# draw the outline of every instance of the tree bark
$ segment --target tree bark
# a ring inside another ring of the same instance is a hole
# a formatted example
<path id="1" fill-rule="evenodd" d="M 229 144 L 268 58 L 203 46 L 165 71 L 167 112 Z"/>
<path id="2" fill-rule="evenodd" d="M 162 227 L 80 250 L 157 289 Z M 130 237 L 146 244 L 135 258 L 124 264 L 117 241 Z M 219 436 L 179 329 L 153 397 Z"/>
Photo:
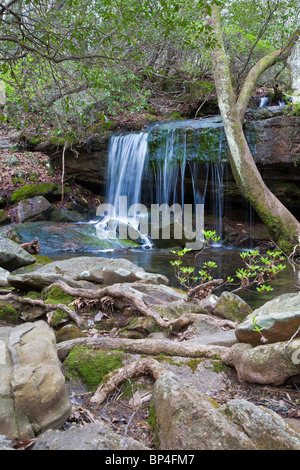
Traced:
<path id="1" fill-rule="evenodd" d="M 300 234 L 300 225 L 297 220 L 266 186 L 257 168 L 245 137 L 241 122 L 244 111 L 258 76 L 278 59 L 280 53 L 274 53 L 261 60 L 249 73 L 238 102 L 236 99 L 231 81 L 228 58 L 225 51 L 222 35 L 220 16 L 218 6 L 213 4 L 210 23 L 213 28 L 217 42 L 216 47 L 211 50 L 211 59 L 215 85 L 217 93 L 219 106 L 230 151 L 230 163 L 236 183 L 244 196 L 250 203 L 268 229 L 271 236 L 279 247 L 285 252 L 290 253 L 295 245 Z"/>

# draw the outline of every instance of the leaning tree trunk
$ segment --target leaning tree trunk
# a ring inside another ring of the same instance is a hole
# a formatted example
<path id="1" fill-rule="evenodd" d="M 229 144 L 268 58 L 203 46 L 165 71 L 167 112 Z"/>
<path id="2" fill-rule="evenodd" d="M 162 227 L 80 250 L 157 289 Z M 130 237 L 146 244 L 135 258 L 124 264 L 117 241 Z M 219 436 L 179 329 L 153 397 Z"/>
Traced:
<path id="1" fill-rule="evenodd" d="M 244 196 L 250 203 L 269 231 L 270 235 L 281 249 L 286 252 L 291 252 L 293 247 L 297 243 L 297 239 L 300 235 L 300 225 L 297 220 L 266 186 L 257 168 L 245 137 L 242 126 L 242 119 L 245 108 L 245 95 L 249 95 L 249 89 L 254 87 L 258 72 L 254 73 L 252 83 L 250 74 L 247 78 L 247 93 L 240 95 L 240 103 L 238 105 L 232 86 L 229 68 L 229 62 L 224 47 L 219 10 L 217 6 L 213 4 L 210 23 L 213 28 L 217 42 L 216 47 L 211 50 L 211 57 L 215 86 L 217 93 L 219 106 L 230 151 L 230 163 L 236 183 Z M 264 70 L 272 64 L 272 60 L 266 60 L 266 67 L 258 70 Z"/>

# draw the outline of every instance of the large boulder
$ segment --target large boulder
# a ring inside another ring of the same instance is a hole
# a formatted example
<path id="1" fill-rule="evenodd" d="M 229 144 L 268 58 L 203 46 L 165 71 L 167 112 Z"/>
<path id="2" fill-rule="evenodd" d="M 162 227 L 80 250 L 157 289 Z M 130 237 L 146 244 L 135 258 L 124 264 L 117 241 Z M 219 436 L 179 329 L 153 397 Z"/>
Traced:
<path id="1" fill-rule="evenodd" d="M 290 342 L 281 342 L 253 347 L 252 345 L 245 343 L 238 343 L 233 345 L 222 357 L 222 361 L 226 364 L 235 367 L 239 380 L 243 382 L 276 385 L 282 385 L 288 379 L 296 375 L 300 374 L 300 339 L 296 339 Z"/>
<path id="2" fill-rule="evenodd" d="M 243 430 L 261 450 L 300 450 L 300 433 L 290 425 L 277 413 L 271 410 L 261 406 L 257 406 L 245 399 L 235 399 L 228 402 L 220 409 L 236 423 L 241 426 Z"/>
<path id="3" fill-rule="evenodd" d="M 65 379 L 61 371 L 60 364 L 58 359 L 54 334 L 44 321 L 39 321 L 34 323 L 25 323 L 14 328 L 8 327 L 0 328 L 0 434 L 12 440 L 21 440 L 31 438 L 48 429 L 61 427 L 68 417 L 71 410 L 70 399 L 66 389 Z"/>
<path id="4" fill-rule="evenodd" d="M 239 342 L 249 343 L 255 346 L 261 344 L 262 335 L 270 343 L 288 341 L 296 332 L 300 325 L 300 292 L 298 293 L 292 293 L 284 294 L 268 302 L 248 315 L 244 321 L 237 326 L 236 331 L 236 336 Z M 300 330 L 297 335 L 300 336 Z"/>
<path id="5" fill-rule="evenodd" d="M 19 268 L 33 264 L 36 262 L 35 258 L 26 251 L 15 242 L 11 240 L 4 235 L 0 234 L 0 267 L 9 271 L 13 271 Z"/>
<path id="6" fill-rule="evenodd" d="M 274 412 L 263 407 L 258 407 L 244 400 L 233 400 L 221 406 L 208 397 L 199 392 L 196 388 L 187 385 L 172 373 L 165 373 L 155 383 L 152 402 L 149 415 L 149 421 L 154 429 L 156 449 L 163 450 L 271 450 L 276 449 L 300 450 L 300 433 L 286 423 L 284 419 Z"/>
<path id="7" fill-rule="evenodd" d="M 17 208 L 18 212 L 19 220 L 21 223 L 27 221 L 36 221 L 47 220 L 51 214 L 53 210 L 52 206 L 47 199 L 43 196 L 37 196 L 32 198 L 20 201 Z"/>

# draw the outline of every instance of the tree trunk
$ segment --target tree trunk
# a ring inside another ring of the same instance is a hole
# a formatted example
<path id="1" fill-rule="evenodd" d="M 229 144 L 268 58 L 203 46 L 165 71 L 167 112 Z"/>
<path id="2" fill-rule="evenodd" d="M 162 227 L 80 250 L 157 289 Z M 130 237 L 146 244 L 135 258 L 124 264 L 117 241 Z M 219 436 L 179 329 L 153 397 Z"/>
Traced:
<path id="1" fill-rule="evenodd" d="M 217 6 L 213 4 L 210 23 L 213 28 L 217 42 L 216 47 L 211 50 L 211 59 L 219 106 L 230 151 L 230 163 L 236 183 L 244 196 L 250 203 L 268 229 L 271 236 L 279 247 L 285 252 L 290 253 L 295 245 L 300 234 L 300 225 L 297 220 L 266 186 L 257 168 L 245 137 L 242 126 L 242 118 L 245 107 L 245 97 L 241 94 L 239 106 L 237 103 L 230 76 L 229 63 L 224 47 L 219 10 Z M 249 87 L 254 86 L 259 73 L 253 73 L 253 79 L 248 75 L 247 80 L 247 94 L 243 88 L 243 94 L 249 95 Z M 268 57 L 264 70 L 276 62 Z"/>

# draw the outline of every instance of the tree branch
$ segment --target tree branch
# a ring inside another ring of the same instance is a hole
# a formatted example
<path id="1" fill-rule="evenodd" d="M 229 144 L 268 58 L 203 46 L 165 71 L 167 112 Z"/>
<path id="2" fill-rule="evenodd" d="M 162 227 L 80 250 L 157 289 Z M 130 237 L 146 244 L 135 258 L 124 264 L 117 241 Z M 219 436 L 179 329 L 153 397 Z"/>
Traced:
<path id="1" fill-rule="evenodd" d="M 268 54 L 258 61 L 252 68 L 249 72 L 245 80 L 237 101 L 237 105 L 239 116 L 242 123 L 244 115 L 250 99 L 253 92 L 254 87 L 259 77 L 267 70 L 279 61 L 286 60 L 288 56 L 289 56 L 294 45 L 297 41 L 299 37 L 300 33 L 300 29 L 297 29 L 290 38 L 284 48 L 281 48 Z"/>

